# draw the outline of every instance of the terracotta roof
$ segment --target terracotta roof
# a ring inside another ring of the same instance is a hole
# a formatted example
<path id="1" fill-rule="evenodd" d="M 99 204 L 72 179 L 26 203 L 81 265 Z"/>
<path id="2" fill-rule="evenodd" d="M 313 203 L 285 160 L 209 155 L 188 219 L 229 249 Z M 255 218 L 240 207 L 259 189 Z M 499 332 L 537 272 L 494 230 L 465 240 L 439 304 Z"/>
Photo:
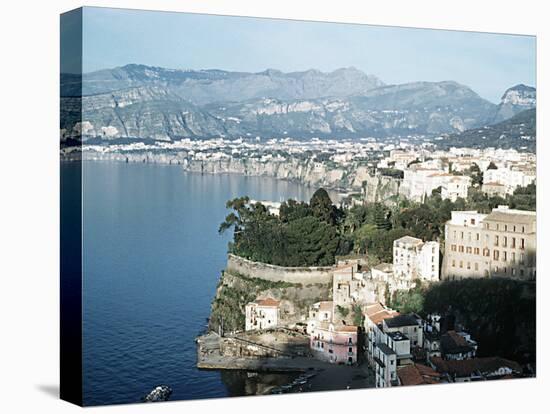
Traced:
<path id="1" fill-rule="evenodd" d="M 358 329 L 358 327 L 354 325 L 343 325 L 335 328 L 335 331 L 340 332 L 349 332 L 356 333 Z"/>
<path id="2" fill-rule="evenodd" d="M 441 373 L 446 373 L 458 377 L 468 377 L 476 374 L 487 375 L 498 370 L 500 368 L 506 367 L 518 374 L 522 372 L 521 366 L 517 362 L 498 357 L 475 358 L 462 360 L 444 360 L 440 357 L 432 357 L 431 361 L 437 371 Z"/>
<path id="3" fill-rule="evenodd" d="M 378 303 L 373 303 L 375 304 L 370 304 L 365 307 L 365 313 L 368 318 L 376 325 L 380 324 L 384 319 L 392 318 L 399 315 L 399 313 L 395 311 L 390 309 L 386 309 L 382 304 Z"/>
<path id="4" fill-rule="evenodd" d="M 433 384 L 440 383 L 442 375 L 437 372 L 431 368 L 427 366 L 420 364 L 412 364 L 414 365 L 409 365 L 402 368 L 398 369 L 397 374 L 402 386 L 412 385 Z"/>
<path id="5" fill-rule="evenodd" d="M 331 301 L 323 301 L 319 302 L 319 310 L 322 311 L 332 311 L 333 309 L 333 302 Z"/>
<path id="6" fill-rule="evenodd" d="M 280 303 L 281 302 L 272 298 L 267 298 L 265 299 L 259 299 L 255 301 L 256 304 L 260 306 L 267 307 L 278 307 Z"/>

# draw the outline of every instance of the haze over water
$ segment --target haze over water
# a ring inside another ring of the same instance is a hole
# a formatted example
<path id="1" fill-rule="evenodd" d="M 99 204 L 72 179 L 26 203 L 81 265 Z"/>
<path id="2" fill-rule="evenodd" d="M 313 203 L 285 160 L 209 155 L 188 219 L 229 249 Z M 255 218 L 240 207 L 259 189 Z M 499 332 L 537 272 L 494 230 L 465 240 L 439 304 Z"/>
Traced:
<path id="1" fill-rule="evenodd" d="M 196 348 L 194 339 L 205 327 L 218 280 L 226 261 L 227 243 L 231 235 L 219 236 L 217 227 L 228 213 L 225 207 L 226 200 L 247 194 L 253 199 L 278 201 L 290 198 L 308 201 L 315 189 L 269 178 L 232 175 L 203 175 L 187 173 L 177 166 L 99 162 L 85 162 L 83 170 L 83 341 L 84 399 L 85 405 L 137 402 L 157 385 L 166 384 L 174 390 L 171 400 L 229 396 L 239 392 L 224 384 L 218 371 L 199 371 L 196 367 Z M 75 164 L 64 164 L 61 168 L 75 168 Z"/>

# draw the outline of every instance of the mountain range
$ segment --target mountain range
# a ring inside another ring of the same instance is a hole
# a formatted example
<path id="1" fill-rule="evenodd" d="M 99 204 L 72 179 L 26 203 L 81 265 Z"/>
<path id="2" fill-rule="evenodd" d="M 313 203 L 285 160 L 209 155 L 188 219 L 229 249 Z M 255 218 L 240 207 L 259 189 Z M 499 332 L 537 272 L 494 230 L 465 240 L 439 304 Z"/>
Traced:
<path id="1" fill-rule="evenodd" d="M 121 67 L 88 73 L 80 77 L 68 74 L 61 74 L 61 119 L 62 139 L 77 136 L 81 131 L 84 138 L 136 138 L 162 140 L 176 140 L 184 138 L 201 139 L 221 136 L 230 138 L 262 136 L 267 138 L 288 136 L 296 138 L 323 137 L 339 138 L 455 134 L 471 129 L 500 122 L 536 105 L 536 89 L 523 85 L 518 85 L 507 90 L 498 106 L 485 100 L 468 87 L 453 81 L 433 82 L 417 82 L 388 86 L 375 76 L 366 74 L 355 68 L 343 68 L 327 73 L 316 70 L 286 73 L 271 69 L 259 73 L 233 72 L 218 70 L 177 70 L 132 64 Z M 78 123 L 80 115 L 82 109 L 82 122 Z M 82 94 L 81 109 L 79 100 Z"/>

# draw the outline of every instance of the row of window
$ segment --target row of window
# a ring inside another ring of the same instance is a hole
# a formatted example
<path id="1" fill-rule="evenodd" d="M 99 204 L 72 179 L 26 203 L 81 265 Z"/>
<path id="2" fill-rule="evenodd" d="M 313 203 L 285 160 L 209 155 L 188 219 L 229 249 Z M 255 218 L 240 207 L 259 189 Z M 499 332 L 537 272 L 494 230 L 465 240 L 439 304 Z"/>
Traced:
<path id="1" fill-rule="evenodd" d="M 509 262 L 516 263 L 517 257 L 516 252 L 508 252 L 504 250 L 500 251 L 500 250 L 495 249 L 492 256 L 493 260 L 497 261 L 500 260 L 504 262 Z M 468 254 L 480 255 L 480 248 L 467 246 L 465 250 L 463 246 L 451 245 L 451 251 L 454 252 L 464 253 L 464 250 Z M 491 250 L 485 247 L 482 251 L 482 255 L 485 257 L 491 257 Z M 524 264 L 525 260 L 525 254 L 520 252 L 519 257 L 519 264 Z"/>
<path id="2" fill-rule="evenodd" d="M 498 246 L 501 242 L 503 247 L 508 247 L 509 243 L 511 248 L 516 248 L 516 237 L 511 237 L 495 235 L 494 238 L 494 246 Z M 525 248 L 525 238 L 518 238 L 520 248 L 523 249 Z M 489 244 L 490 240 L 490 236 L 485 234 L 485 243 Z M 480 241 L 480 233 L 475 233 L 475 241 Z M 468 232 L 467 236 L 468 241 L 472 241 L 472 233 Z M 457 240 L 457 232 L 456 229 L 453 233 L 453 238 Z M 464 232 L 460 232 L 460 239 L 464 241 Z"/>
<path id="3" fill-rule="evenodd" d="M 494 273 L 501 273 L 508 274 L 509 268 L 505 266 L 502 267 L 496 266 L 493 269 Z M 469 261 L 465 263 L 462 261 L 458 261 L 458 268 L 464 268 L 464 267 L 468 270 L 472 270 L 472 265 Z M 479 271 L 479 265 L 476 261 L 473 264 L 473 271 Z M 516 268 L 510 268 L 510 274 L 514 277 L 517 273 Z M 524 268 L 520 268 L 519 271 L 520 276 L 524 276 Z M 454 260 L 452 260 L 452 267 L 457 267 L 457 262 Z M 488 276 L 488 270 L 484 270 L 485 276 Z"/>

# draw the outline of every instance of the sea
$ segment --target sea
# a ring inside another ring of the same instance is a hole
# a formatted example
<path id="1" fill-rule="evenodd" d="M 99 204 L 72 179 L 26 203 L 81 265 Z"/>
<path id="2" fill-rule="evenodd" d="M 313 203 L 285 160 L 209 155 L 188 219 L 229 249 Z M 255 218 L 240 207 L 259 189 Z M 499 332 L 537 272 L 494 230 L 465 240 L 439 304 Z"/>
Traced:
<path id="1" fill-rule="evenodd" d="M 204 175 L 186 172 L 179 166 L 158 164 L 87 161 L 83 163 L 82 183 L 83 247 L 83 397 L 85 405 L 136 403 L 158 385 L 167 385 L 174 390 L 170 400 L 182 400 L 245 395 L 259 393 L 263 385 L 257 375 L 241 372 L 202 371 L 196 368 L 196 336 L 204 332 L 218 281 L 226 262 L 227 247 L 231 234 L 219 235 L 218 227 L 228 213 L 225 204 L 230 199 L 246 195 L 255 200 L 283 201 L 287 199 L 308 200 L 316 189 L 272 178 L 235 175 Z M 268 378 L 271 383 L 283 383 L 290 379 L 284 375 L 272 375 Z M 62 168 L 77 168 L 70 163 L 63 163 Z"/>

